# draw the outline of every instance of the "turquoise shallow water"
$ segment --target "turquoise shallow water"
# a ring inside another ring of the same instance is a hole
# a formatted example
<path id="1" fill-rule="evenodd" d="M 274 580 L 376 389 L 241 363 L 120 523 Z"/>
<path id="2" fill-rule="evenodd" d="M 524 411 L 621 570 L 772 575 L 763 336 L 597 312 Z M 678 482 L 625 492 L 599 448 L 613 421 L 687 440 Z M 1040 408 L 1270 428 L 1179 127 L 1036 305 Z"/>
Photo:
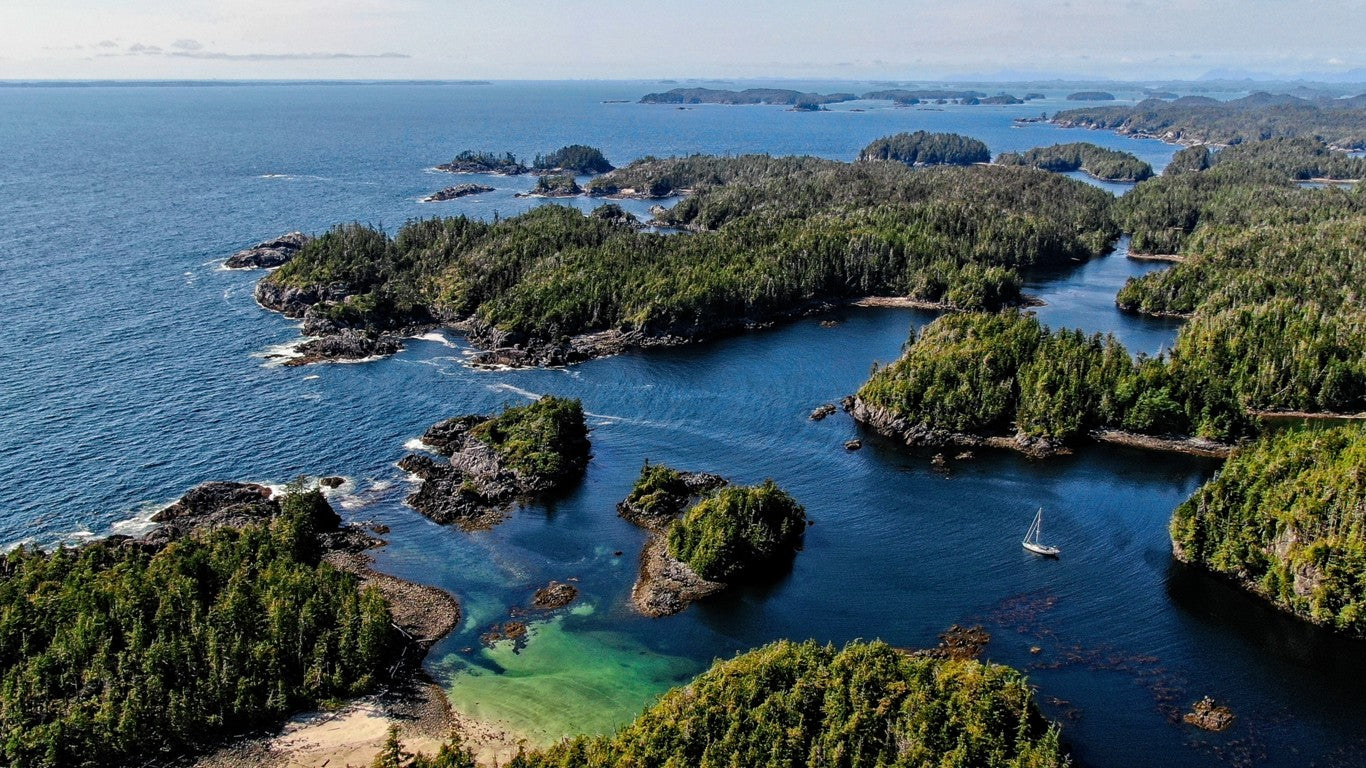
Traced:
<path id="1" fill-rule="evenodd" d="M 458 337 L 416 340 L 394 359 L 289 370 L 267 365 L 261 354 L 298 333 L 290 323 L 255 306 L 249 292 L 259 273 L 221 271 L 218 260 L 238 247 L 289 229 L 318 230 L 349 219 L 394 226 L 411 217 L 460 212 L 508 215 L 537 203 L 512 196 L 532 180 L 492 178 L 496 193 L 440 205 L 416 200 L 456 180 L 426 170 L 465 147 L 532 153 L 579 141 L 599 146 L 618 164 L 648 153 L 769 151 L 851 159 L 870 138 L 902 130 L 955 130 L 978 136 L 998 152 L 1081 138 L 1132 151 L 1161 166 L 1172 146 L 1038 125 L 1012 128 L 1010 118 L 1064 105 L 891 109 L 865 103 L 811 116 L 762 107 L 692 109 L 602 103 L 659 89 L 653 83 L 517 83 L 488 86 L 315 86 L 183 88 L 0 89 L 0 280 L 0 311 L 8 330 L 0 382 L 0 542 L 74 540 L 107 532 L 208 478 L 286 481 L 299 474 L 344 474 L 350 481 L 336 499 L 346 515 L 392 526 L 379 563 L 396 574 L 447 587 L 463 600 L 466 624 L 433 651 L 429 666 L 461 707 L 526 728 L 537 740 L 611 728 L 716 658 L 782 637 L 843 641 L 859 637 L 924 646 L 952 622 L 979 622 L 993 633 L 989 657 L 1026 668 L 1081 761 L 1090 765 L 1354 765 L 1361 740 L 1363 653 L 1269 614 L 1217 582 L 1173 568 L 1165 530 L 1171 509 L 1216 468 L 1212 462 L 1100 447 L 1046 463 L 988 451 L 940 476 L 924 457 L 866 434 L 862 452 L 844 452 L 842 442 L 861 433 L 843 414 L 812 424 L 806 413 L 855 390 L 874 361 L 888 362 L 927 313 L 851 309 L 834 329 L 810 320 L 699 346 L 598 360 L 567 370 L 487 372 L 467 369 Z M 816 521 L 790 573 L 662 621 L 636 617 L 625 606 L 643 535 L 613 514 L 645 458 L 752 482 L 771 476 L 800 498 Z M 496 530 L 471 535 L 433 525 L 400 503 L 409 486 L 393 464 L 430 423 L 455 414 L 490 410 L 542 392 L 581 397 L 592 417 L 594 457 L 583 486 L 550 504 L 523 509 Z M 1119 315 L 1113 293 L 1127 276 L 1156 268 L 1117 254 L 1064 271 L 1029 276 L 1045 322 L 1114 332 L 1134 350 L 1155 353 L 1174 339 L 1175 324 Z M 481 649 L 477 637 L 551 579 L 575 579 L 584 593 L 576 610 L 534 627 L 526 648 Z M 1202 735 L 1168 722 L 1170 712 L 1208 694 L 1229 701 L 1241 719 L 1226 735 Z M 1038 505 L 1065 557 L 1048 563 L 1024 556 L 1017 541 Z"/>

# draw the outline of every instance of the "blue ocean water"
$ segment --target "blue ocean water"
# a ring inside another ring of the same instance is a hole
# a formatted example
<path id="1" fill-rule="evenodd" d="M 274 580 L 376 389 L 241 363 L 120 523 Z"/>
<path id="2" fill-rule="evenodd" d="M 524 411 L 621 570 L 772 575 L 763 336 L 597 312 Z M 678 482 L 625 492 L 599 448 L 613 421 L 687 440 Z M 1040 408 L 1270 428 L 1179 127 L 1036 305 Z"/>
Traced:
<path id="1" fill-rule="evenodd" d="M 381 362 L 288 369 L 271 365 L 264 354 L 298 335 L 293 324 L 254 305 L 250 289 L 262 273 L 221 270 L 224 255 L 267 236 L 354 220 L 395 228 L 409 218 L 447 214 L 510 215 L 543 202 L 514 197 L 531 179 L 492 177 L 495 193 L 434 205 L 418 199 L 460 179 L 428 170 L 464 148 L 533 154 L 578 141 L 599 147 L 618 165 L 647 154 L 771 152 L 850 159 L 872 138 L 903 130 L 950 130 L 977 136 L 997 152 L 1081 139 L 1131 151 L 1160 167 L 1175 149 L 1161 143 L 1010 121 L 1063 107 L 1062 95 L 1018 107 L 899 108 L 856 102 L 811 115 L 770 107 L 674 107 L 611 102 L 670 86 L 616 82 L 558 83 L 71 88 L 0 88 L 0 315 L 7 329 L 0 385 L 0 544 L 66 542 L 123 529 L 204 479 L 285 482 L 299 474 L 341 474 L 349 481 L 335 499 L 347 516 L 389 524 L 392 544 L 377 554 L 382 568 L 450 589 L 465 605 L 465 624 L 432 652 L 429 665 L 459 708 L 548 740 L 623 723 L 660 692 L 724 656 L 781 637 L 842 641 L 877 636 L 899 645 L 927 645 L 950 623 L 980 622 L 994 634 L 988 656 L 1026 669 L 1083 765 L 1353 765 L 1362 743 L 1362 650 L 1286 622 L 1217 582 L 1172 566 L 1166 529 L 1171 510 L 1217 466 L 1209 461 L 1099 447 L 1046 463 L 988 451 L 935 474 L 928 458 L 865 434 L 865 450 L 846 453 L 841 444 L 861 432 L 842 414 L 814 424 L 806 413 L 855 390 L 873 363 L 894 360 L 909 331 L 933 316 L 898 310 L 849 310 L 834 329 L 807 321 L 698 346 L 598 360 L 566 370 L 473 371 L 459 337 L 436 334 Z M 789 575 L 659 621 L 636 617 L 625 607 L 643 535 L 613 513 L 646 458 L 750 481 L 773 477 L 805 504 L 816 522 Z M 394 463 L 427 425 L 451 415 L 486 411 L 542 393 L 581 397 L 592 416 L 594 458 L 582 487 L 550 504 L 524 509 L 493 531 L 471 534 L 433 525 L 400 503 L 410 486 Z M 1161 266 L 1130 261 L 1120 252 L 1069 271 L 1030 276 L 1044 322 L 1113 332 L 1134 350 L 1155 353 L 1172 342 L 1176 324 L 1120 315 L 1112 299 L 1123 279 Z M 477 636 L 550 579 L 575 579 L 584 594 L 575 612 L 534 626 L 526 649 L 481 649 Z M 1172 715 L 1207 693 L 1232 705 L 1240 720 L 1228 733 L 1208 736 L 1171 721 Z M 1017 540 L 1039 505 L 1065 558 L 1047 563 L 1023 556 Z"/>

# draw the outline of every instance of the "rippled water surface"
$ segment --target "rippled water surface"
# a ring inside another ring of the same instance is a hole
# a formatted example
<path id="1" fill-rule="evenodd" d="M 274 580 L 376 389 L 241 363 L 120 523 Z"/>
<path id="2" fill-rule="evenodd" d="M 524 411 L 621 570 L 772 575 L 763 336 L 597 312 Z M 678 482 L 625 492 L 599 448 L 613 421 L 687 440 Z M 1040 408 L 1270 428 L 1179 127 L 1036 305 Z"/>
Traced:
<path id="1" fill-rule="evenodd" d="M 214 478 L 282 482 L 300 474 L 343 474 L 349 479 L 337 500 L 347 515 L 391 525 L 391 546 L 377 553 L 382 568 L 451 589 L 464 603 L 465 626 L 435 649 L 428 665 L 463 711 L 506 722 L 540 742 L 615 726 L 714 659 L 778 638 L 883 638 L 896 645 L 926 645 L 950 623 L 980 622 L 993 634 L 989 657 L 1028 669 L 1047 710 L 1085 765 L 1359 764 L 1363 652 L 1283 620 L 1221 584 L 1173 566 L 1165 528 L 1172 509 L 1217 467 L 1209 461 L 1099 447 L 1045 463 L 988 451 L 933 473 L 928 458 L 862 433 L 843 413 L 814 424 L 806 413 L 855 390 L 873 363 L 894 360 L 909 331 L 933 316 L 900 310 L 848 310 L 831 329 L 813 319 L 692 347 L 592 361 L 568 370 L 472 371 L 460 338 L 433 334 L 384 362 L 291 369 L 271 366 L 263 355 L 298 334 L 294 326 L 251 302 L 255 273 L 220 270 L 224 255 L 265 236 L 357 219 L 394 228 L 408 218 L 441 214 L 510 215 L 536 203 L 514 197 L 531 179 L 491 178 L 497 192 L 449 203 L 419 204 L 420 197 L 459 180 L 426 169 L 465 148 L 535 154 L 575 141 L 599 146 L 618 165 L 645 154 L 772 152 L 851 159 L 868 140 L 901 130 L 954 130 L 982 138 L 997 152 L 1083 139 L 1134 152 L 1160 167 L 1174 149 L 1159 143 L 1010 122 L 1063 104 L 898 110 L 860 102 L 815 115 L 764 107 L 674 107 L 602 103 L 660 89 L 654 83 L 0 89 L 0 281 L 0 312 L 7 329 L 0 389 L 0 543 L 69 541 L 122 529 L 197 482 Z M 789 574 L 658 621 L 635 616 L 625 606 L 644 535 L 613 513 L 646 458 L 753 482 L 771 476 L 803 502 L 816 522 Z M 409 441 L 438 419 L 524 401 L 542 392 L 581 397 L 592 418 L 594 457 L 583 485 L 552 504 L 522 509 L 494 531 L 472 534 L 435 526 L 401 504 L 408 482 L 394 465 Z M 1044 322 L 1114 333 L 1137 353 L 1170 347 L 1177 325 L 1120 315 L 1112 297 L 1125 278 L 1162 266 L 1130 261 L 1118 253 L 1072 269 L 1029 277 Z M 551 579 L 575 579 L 583 594 L 573 610 L 534 626 L 526 648 L 482 648 L 477 637 Z M 1204 735 L 1169 720 L 1206 693 L 1231 703 L 1240 720 L 1227 734 Z M 1025 556 L 1018 540 L 1038 506 L 1064 558 L 1052 563 Z M 865 449 L 846 453 L 841 444 L 858 434 Z"/>

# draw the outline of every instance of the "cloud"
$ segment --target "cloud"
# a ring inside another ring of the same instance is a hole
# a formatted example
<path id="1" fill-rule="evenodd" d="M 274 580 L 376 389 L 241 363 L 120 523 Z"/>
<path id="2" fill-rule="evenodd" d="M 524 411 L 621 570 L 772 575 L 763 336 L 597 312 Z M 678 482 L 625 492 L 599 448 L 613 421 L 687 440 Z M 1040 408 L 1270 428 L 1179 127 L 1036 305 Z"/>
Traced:
<path id="1" fill-rule="evenodd" d="M 119 44 L 112 40 L 103 40 L 97 44 L 97 47 L 102 48 L 117 48 Z"/>
<path id="2" fill-rule="evenodd" d="M 127 48 L 128 53 L 132 54 L 136 54 L 140 53 L 145 54 L 158 54 L 162 53 L 162 48 L 154 45 L 150 46 L 139 43 L 135 43 Z"/>
<path id="3" fill-rule="evenodd" d="M 165 54 L 172 57 L 208 60 L 237 61 L 316 61 L 366 59 L 411 59 L 409 54 L 390 52 L 371 54 L 336 52 L 311 52 L 270 54 L 266 53 L 247 53 L 243 54 L 196 50 L 179 50 Z"/>
<path id="4" fill-rule="evenodd" d="M 171 43 L 170 47 L 175 49 L 187 51 L 197 51 L 202 50 L 203 46 L 198 40 L 181 38 Z"/>

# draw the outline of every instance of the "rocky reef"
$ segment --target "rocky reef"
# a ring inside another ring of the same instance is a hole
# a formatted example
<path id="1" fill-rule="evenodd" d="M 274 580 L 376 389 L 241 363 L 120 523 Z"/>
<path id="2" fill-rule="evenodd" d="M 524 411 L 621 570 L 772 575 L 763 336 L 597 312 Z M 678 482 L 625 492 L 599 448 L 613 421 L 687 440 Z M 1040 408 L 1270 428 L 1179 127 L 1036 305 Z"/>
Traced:
<path id="1" fill-rule="evenodd" d="M 236 252 L 225 261 L 224 266 L 230 269 L 276 268 L 288 262 L 313 238 L 298 231 L 282 235 L 274 239 L 263 241 L 249 248 Z"/>

